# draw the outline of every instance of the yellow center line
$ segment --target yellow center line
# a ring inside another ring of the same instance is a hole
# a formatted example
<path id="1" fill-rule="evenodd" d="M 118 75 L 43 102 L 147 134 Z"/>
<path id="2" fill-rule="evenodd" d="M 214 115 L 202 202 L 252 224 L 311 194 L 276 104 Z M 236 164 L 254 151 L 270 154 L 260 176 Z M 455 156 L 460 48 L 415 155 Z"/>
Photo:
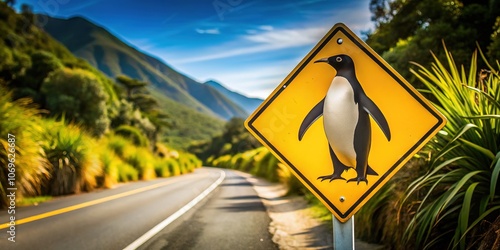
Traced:
<path id="1" fill-rule="evenodd" d="M 95 205 L 117 199 L 143 192 L 161 187 L 178 182 L 186 179 L 178 179 L 176 180 L 170 180 L 152 185 L 129 191 L 114 195 L 94 200 L 67 207 L 40 214 L 32 216 L 22 219 L 16 221 L 16 226 L 53 216 L 65 213 L 87 207 Z M 0 229 L 4 229 L 10 227 L 9 223 L 5 223 L 0 225 Z"/>

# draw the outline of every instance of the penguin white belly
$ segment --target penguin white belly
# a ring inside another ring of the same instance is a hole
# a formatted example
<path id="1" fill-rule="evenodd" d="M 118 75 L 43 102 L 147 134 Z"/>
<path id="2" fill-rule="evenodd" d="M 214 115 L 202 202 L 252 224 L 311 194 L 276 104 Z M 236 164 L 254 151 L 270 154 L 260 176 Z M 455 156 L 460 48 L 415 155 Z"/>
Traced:
<path id="1" fill-rule="evenodd" d="M 355 103 L 354 96 L 354 91 L 346 78 L 342 77 L 336 76 L 332 82 L 325 98 L 323 113 L 324 123 L 324 129 L 328 142 L 338 158 L 344 165 L 356 168 L 356 154 L 354 146 L 355 131 L 359 118 L 358 104 Z"/>

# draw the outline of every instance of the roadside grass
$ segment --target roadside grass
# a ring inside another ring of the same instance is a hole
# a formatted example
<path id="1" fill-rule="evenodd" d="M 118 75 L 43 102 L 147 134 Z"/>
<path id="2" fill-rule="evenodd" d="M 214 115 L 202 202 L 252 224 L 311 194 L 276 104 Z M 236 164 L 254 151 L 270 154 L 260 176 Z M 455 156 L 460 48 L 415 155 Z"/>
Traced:
<path id="1" fill-rule="evenodd" d="M 7 205 L 6 190 L 9 186 L 8 177 L 9 172 L 8 167 L 9 163 L 14 164 L 16 171 L 16 187 L 18 188 L 17 197 L 41 195 L 42 191 L 42 187 L 49 177 L 49 164 L 41 147 L 40 142 L 43 129 L 40 125 L 41 118 L 40 111 L 29 99 L 19 99 L 15 101 L 12 100 L 12 91 L 9 91 L 0 84 L 0 125 L 0 164 L 2 167 L 0 170 L 0 207 Z M 11 137 L 9 142 L 9 133 Z"/>
<path id="2" fill-rule="evenodd" d="M 138 181 L 139 179 L 139 174 L 138 170 L 133 167 L 127 163 L 122 161 L 122 164 L 119 165 L 119 179 L 118 177 L 119 182 L 123 182 Z"/>
<path id="3" fill-rule="evenodd" d="M 23 197 L 16 201 L 16 206 L 22 207 L 25 206 L 36 206 L 44 202 L 46 202 L 51 200 L 54 198 L 51 196 L 36 196 L 32 197 Z"/>
<path id="4" fill-rule="evenodd" d="M 0 133 L 5 136 L 0 137 L 0 164 L 6 167 L 0 168 L 0 208 L 7 205 L 6 191 L 9 186 L 8 177 L 9 171 L 8 164 L 15 165 L 16 173 L 16 196 L 18 204 L 35 204 L 50 198 L 40 198 L 91 191 L 97 188 L 110 188 L 120 182 L 143 180 L 149 180 L 159 177 L 167 177 L 191 172 L 196 168 L 201 167 L 202 163 L 195 155 L 169 149 L 164 145 L 157 146 L 162 152 L 152 150 L 147 147 L 137 145 L 129 139 L 122 137 L 111 132 L 99 138 L 93 137 L 79 125 L 68 122 L 63 117 L 58 119 L 42 117 L 40 110 L 27 99 L 12 100 L 12 93 L 0 85 L 0 118 Z M 15 140 L 8 138 L 8 134 L 15 136 Z M 138 140 L 138 145 L 148 145 Z"/>
<path id="5" fill-rule="evenodd" d="M 174 159 L 167 159 L 166 163 L 172 176 L 176 176 L 181 175 L 181 170 L 179 166 L 179 163 Z"/>
<path id="6" fill-rule="evenodd" d="M 445 63 L 434 57 L 435 61 L 429 69 L 417 64 L 417 69 L 412 71 L 427 87 L 436 100 L 435 106 L 449 119 L 443 130 L 427 145 L 431 153 L 426 166 L 428 171 L 410 184 L 401 203 L 401 207 L 411 204 L 410 211 L 401 211 L 414 215 L 406 228 L 403 245 L 413 244 L 417 248 L 427 248 L 471 249 L 482 248 L 489 242 L 482 242 L 489 227 L 481 226 L 486 224 L 491 225 L 500 218 L 500 195 L 498 183 L 500 172 L 500 65 L 497 60 L 496 68 L 489 64 L 481 51 L 473 53 L 469 70 L 459 66 L 453 59 L 452 55 L 445 49 L 447 56 Z M 479 52 L 488 69 L 478 70 L 478 56 Z"/>
<path id="7" fill-rule="evenodd" d="M 279 182 L 285 185 L 288 189 L 288 194 L 301 194 L 305 192 L 305 188 L 286 166 L 279 162 L 277 158 L 265 147 L 258 148 L 233 155 L 224 155 L 214 159 L 209 157 L 206 164 L 212 166 L 221 168 L 234 169 L 253 174 L 253 175 L 264 178 L 269 181 L 274 182 Z"/>
<path id="8" fill-rule="evenodd" d="M 100 179 L 101 185 L 106 188 L 110 188 L 119 182 L 120 166 L 123 162 L 111 149 L 105 146 L 105 139 L 102 139 L 99 145 L 100 145 L 98 149 L 99 154 L 99 158 L 101 165 L 102 171 L 103 169 L 102 175 Z"/>
<path id="9" fill-rule="evenodd" d="M 117 128 L 116 128 L 114 133 L 128 139 L 130 141 L 136 146 L 141 147 L 148 147 L 149 145 L 149 141 L 147 137 L 137 128 L 129 125 L 122 125 Z"/>
<path id="10" fill-rule="evenodd" d="M 440 62 L 437 57 L 429 70 L 417 64 L 417 69 L 411 71 L 430 89 L 426 93 L 432 95 L 435 101 L 434 105 L 446 116 L 448 122 L 441 131 L 356 214 L 356 234 L 366 241 L 379 243 L 394 249 L 489 249 L 495 244 L 495 228 L 500 227 L 500 201 L 498 180 L 500 173 L 500 91 L 499 63 L 496 69 L 487 63 L 485 57 L 481 55 L 488 68 L 484 70 L 477 69 L 479 52 L 472 54 L 470 68 L 467 70 L 456 63 L 449 51 L 445 51 L 447 55 L 446 62 Z"/>
<path id="11" fill-rule="evenodd" d="M 155 173 L 157 177 L 170 177 L 171 175 L 171 173 L 168 164 L 169 164 L 166 159 L 159 159 L 154 162 L 154 167 Z"/>
<path id="12" fill-rule="evenodd" d="M 136 147 L 132 145 L 128 145 L 124 150 L 123 156 L 123 160 L 127 163 L 133 167 L 138 171 L 140 180 L 150 180 L 156 178 L 153 163 L 154 159 L 150 151 L 145 148 L 141 147 Z"/>
<path id="13" fill-rule="evenodd" d="M 92 150 L 95 141 L 80 126 L 73 124 L 66 124 L 64 120 L 57 121 L 53 119 L 43 119 L 42 125 L 45 129 L 44 140 L 42 147 L 51 166 L 49 170 L 50 178 L 46 185 L 45 194 L 56 196 L 77 193 L 81 191 L 92 191 L 97 185 L 96 176 L 100 175 L 102 170 L 96 157 Z"/>
<path id="14" fill-rule="evenodd" d="M 330 230 L 333 226 L 332 222 L 333 217 L 331 212 L 325 207 L 321 201 L 314 196 L 311 192 L 307 191 L 305 192 L 304 193 L 304 197 L 308 202 L 309 206 L 309 210 L 312 216 L 320 220 L 322 223 L 327 225 Z"/>

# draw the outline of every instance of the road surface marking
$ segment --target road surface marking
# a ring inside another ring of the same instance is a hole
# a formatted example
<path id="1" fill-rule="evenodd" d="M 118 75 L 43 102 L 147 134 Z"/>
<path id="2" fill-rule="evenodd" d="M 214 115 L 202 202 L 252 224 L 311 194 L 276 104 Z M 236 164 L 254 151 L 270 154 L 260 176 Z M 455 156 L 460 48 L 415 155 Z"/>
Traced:
<path id="1" fill-rule="evenodd" d="M 169 180 L 149 186 L 144 187 L 137 189 L 114 195 L 94 200 L 67 207 L 40 214 L 32 216 L 22 219 L 16 221 L 16 225 L 20 225 L 53 216 L 65 213 L 87 207 L 95 205 L 109 201 L 143 192 L 161 187 L 181 181 L 186 179 L 177 179 L 175 180 Z M 0 229 L 4 229 L 9 227 L 9 223 L 0 224 Z"/>
<path id="2" fill-rule="evenodd" d="M 136 249 L 142 245 L 162 230 L 171 223 L 188 211 L 192 208 L 202 200 L 216 188 L 224 179 L 226 175 L 224 171 L 220 170 L 221 173 L 219 178 L 210 186 L 203 192 L 183 207 L 147 232 L 132 243 L 123 249 L 126 250 L 132 250 Z"/>

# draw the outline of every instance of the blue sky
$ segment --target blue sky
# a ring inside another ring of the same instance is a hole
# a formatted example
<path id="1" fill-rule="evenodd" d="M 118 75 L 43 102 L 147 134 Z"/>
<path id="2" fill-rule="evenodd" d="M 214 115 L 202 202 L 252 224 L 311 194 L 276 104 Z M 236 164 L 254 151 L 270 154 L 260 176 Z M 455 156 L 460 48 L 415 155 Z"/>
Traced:
<path id="1" fill-rule="evenodd" d="M 17 0 L 18 4 L 25 3 L 31 5 L 36 13 L 43 13 L 58 17 L 83 16 L 100 25 L 105 27 L 114 34 L 140 50 L 159 58 L 181 72 L 201 82 L 211 79 L 217 80 L 228 88 L 253 97 L 265 98 L 286 76 L 326 33 L 336 22 L 343 22 L 361 37 L 363 32 L 373 28 L 373 24 L 370 20 L 369 0 L 160 0 L 35 0 Z"/>

